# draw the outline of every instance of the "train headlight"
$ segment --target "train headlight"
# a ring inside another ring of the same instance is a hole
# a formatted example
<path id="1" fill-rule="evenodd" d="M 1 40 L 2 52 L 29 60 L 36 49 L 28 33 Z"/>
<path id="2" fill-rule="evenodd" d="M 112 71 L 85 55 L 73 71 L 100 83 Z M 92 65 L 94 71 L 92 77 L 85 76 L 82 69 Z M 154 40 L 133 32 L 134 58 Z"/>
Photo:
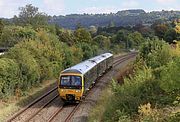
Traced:
<path id="1" fill-rule="evenodd" d="M 76 92 L 82 92 L 80 90 L 76 90 Z"/>
<path id="2" fill-rule="evenodd" d="M 62 90 L 61 88 L 61 92 L 64 92 L 63 88 Z"/>

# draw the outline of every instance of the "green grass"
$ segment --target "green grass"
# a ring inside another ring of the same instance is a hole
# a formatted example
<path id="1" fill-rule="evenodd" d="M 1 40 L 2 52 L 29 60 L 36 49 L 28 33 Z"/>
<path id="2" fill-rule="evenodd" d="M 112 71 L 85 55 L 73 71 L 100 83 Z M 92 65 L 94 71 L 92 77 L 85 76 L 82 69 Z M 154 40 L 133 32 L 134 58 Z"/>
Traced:
<path id="1" fill-rule="evenodd" d="M 100 122 L 101 121 L 101 117 L 102 118 L 106 108 L 105 106 L 108 104 L 109 100 L 110 97 L 111 99 L 112 92 L 110 86 L 109 86 L 103 90 L 102 93 L 101 97 L 100 98 L 97 103 L 97 104 L 93 110 L 92 108 L 92 112 L 91 110 L 90 115 L 88 121 L 91 122 Z"/>

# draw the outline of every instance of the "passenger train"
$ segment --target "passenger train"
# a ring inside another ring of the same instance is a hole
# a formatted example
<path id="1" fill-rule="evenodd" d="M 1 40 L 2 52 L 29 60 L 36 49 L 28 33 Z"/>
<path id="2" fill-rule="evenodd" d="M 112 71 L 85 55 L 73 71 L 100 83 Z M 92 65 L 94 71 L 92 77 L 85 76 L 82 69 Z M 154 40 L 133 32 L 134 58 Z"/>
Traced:
<path id="1" fill-rule="evenodd" d="M 113 63 L 113 54 L 109 53 L 106 53 L 102 54 L 84 61 L 61 72 L 58 81 L 58 89 L 61 99 L 66 102 L 79 102 L 85 94 L 92 86 L 96 81 L 99 76 L 103 75 L 104 71 L 105 72 L 112 67 Z"/>

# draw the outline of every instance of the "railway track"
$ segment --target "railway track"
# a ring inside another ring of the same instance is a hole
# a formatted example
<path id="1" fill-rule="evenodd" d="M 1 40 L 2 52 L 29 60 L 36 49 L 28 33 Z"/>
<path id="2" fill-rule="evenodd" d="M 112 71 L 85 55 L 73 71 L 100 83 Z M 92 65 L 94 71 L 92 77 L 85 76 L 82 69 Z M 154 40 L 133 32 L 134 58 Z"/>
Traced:
<path id="1" fill-rule="evenodd" d="M 15 114 L 9 119 L 8 118 L 7 122 L 12 122 L 13 121 L 24 112 L 28 110 L 33 106 L 42 100 L 46 97 L 51 94 L 56 90 L 57 90 L 57 87 L 56 87 L 52 89 L 48 92 L 36 99 L 31 103 L 29 104 L 24 108 Z M 49 100 L 48 103 L 45 104 L 47 104 L 51 102 L 53 100 Z"/>
<path id="2" fill-rule="evenodd" d="M 33 121 L 33 117 L 34 119 L 45 107 L 54 102 L 57 97 L 58 99 L 58 95 L 59 96 L 57 91 L 57 87 L 55 87 L 47 93 L 38 98 L 34 101 L 31 103 L 14 115 L 9 119 L 6 121 L 9 122 L 21 121 L 26 122 Z M 59 114 L 65 110 L 65 109 L 70 108 L 72 109 L 63 120 L 66 122 L 70 121 L 75 113 L 79 108 L 80 107 L 82 102 L 79 102 L 81 103 L 72 106 L 66 105 L 63 104 L 59 105 L 58 109 L 57 109 L 51 113 L 50 117 L 43 121 L 51 122 L 54 121 Z M 130 58 L 131 58 L 137 54 L 138 53 L 131 53 L 129 54 L 117 57 L 114 59 L 113 66 L 114 67 L 127 60 Z M 37 110 L 31 112 L 27 112 L 32 110 L 31 109 L 37 104 L 41 104 L 38 108 Z M 91 95 L 92 90 L 90 90 L 86 95 L 87 97 L 90 93 Z M 24 120 L 20 119 L 25 117 L 22 115 L 26 115 L 27 117 L 26 116 Z M 43 99 L 46 99 L 48 100 L 44 100 L 44 102 L 43 103 Z M 27 114 L 28 114 L 30 115 L 27 116 Z M 102 75 L 101 77 L 103 77 Z"/>
<path id="3" fill-rule="evenodd" d="M 115 66 L 129 59 L 130 58 L 131 58 L 137 54 L 138 53 L 131 53 L 133 54 L 125 55 L 119 59 L 116 59 L 118 60 L 114 62 L 113 65 Z M 80 107 L 82 102 L 79 103 L 79 104 L 75 106 L 69 114 L 64 120 L 64 122 L 69 122 L 72 118 L 75 113 L 79 108 Z M 62 113 L 63 107 L 62 107 L 57 111 L 56 111 L 52 117 L 52 118 L 49 119 L 48 122 L 52 122 L 58 114 L 60 114 L 61 111 Z M 89 94 L 91 94 L 92 90 L 91 91 L 90 90 L 86 96 Z"/>
<path id="4" fill-rule="evenodd" d="M 117 60 L 114 60 L 113 66 L 115 66 L 125 61 L 126 60 L 127 60 L 132 57 L 138 54 L 135 52 L 134 52 L 123 56 L 122 55 L 120 59 L 118 58 L 115 59 Z"/>

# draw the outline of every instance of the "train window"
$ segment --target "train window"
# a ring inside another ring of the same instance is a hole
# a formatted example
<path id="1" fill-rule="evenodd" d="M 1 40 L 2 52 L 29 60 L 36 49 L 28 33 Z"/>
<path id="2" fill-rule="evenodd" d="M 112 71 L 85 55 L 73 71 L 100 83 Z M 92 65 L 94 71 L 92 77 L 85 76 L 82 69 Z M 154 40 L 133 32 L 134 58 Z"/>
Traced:
<path id="1" fill-rule="evenodd" d="M 61 79 L 61 85 L 64 85 L 69 86 L 70 84 L 70 76 L 62 76 Z"/>
<path id="2" fill-rule="evenodd" d="M 81 86 L 81 77 L 77 76 L 71 76 L 71 82 L 72 80 L 71 85 L 76 86 Z"/>
<path id="3" fill-rule="evenodd" d="M 69 87 L 81 87 L 82 85 L 82 81 L 80 76 L 76 76 L 71 75 L 67 76 L 61 76 L 60 81 L 60 86 Z"/>

